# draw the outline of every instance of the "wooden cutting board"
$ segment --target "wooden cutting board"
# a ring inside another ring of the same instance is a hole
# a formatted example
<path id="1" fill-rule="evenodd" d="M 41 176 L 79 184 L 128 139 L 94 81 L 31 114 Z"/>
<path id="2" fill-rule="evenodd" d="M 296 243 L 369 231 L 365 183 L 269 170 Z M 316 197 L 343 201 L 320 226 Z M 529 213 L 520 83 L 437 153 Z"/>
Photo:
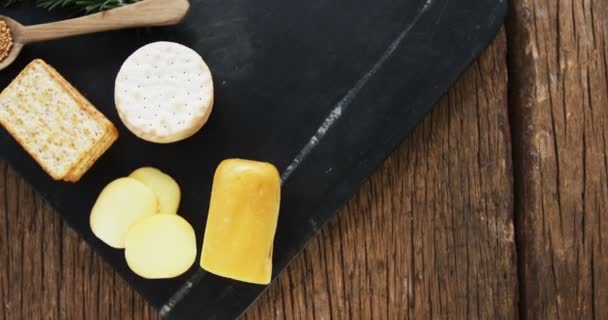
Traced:
<path id="1" fill-rule="evenodd" d="M 349 0 L 288 2 L 277 0 L 192 1 L 191 12 L 183 23 L 175 27 L 119 31 L 28 46 L 14 65 L 0 73 L 0 87 L 4 88 L 31 59 L 41 58 L 54 66 L 118 126 L 122 137 L 77 185 L 52 181 L 4 130 L 0 130 L 0 156 L 8 160 L 109 263 L 166 317 L 179 319 L 202 318 L 234 318 L 244 311 L 266 287 L 237 282 L 206 273 L 196 265 L 182 277 L 166 280 L 145 280 L 133 274 L 126 266 L 122 251 L 108 247 L 93 236 L 88 225 L 89 210 L 102 187 L 110 181 L 144 165 L 155 166 L 172 175 L 182 185 L 183 197 L 180 212 L 195 228 L 201 244 L 214 168 L 225 158 L 239 157 L 273 162 L 281 170 L 283 179 L 283 198 L 274 251 L 274 276 L 278 274 L 323 226 L 391 151 L 416 125 L 493 37 L 502 22 L 506 9 L 505 0 L 461 0 L 355 1 Z M 141 141 L 128 132 L 119 120 L 113 102 L 114 79 L 122 62 L 140 46 L 159 40 L 176 41 L 191 47 L 203 56 L 214 74 L 216 100 L 212 117 L 202 131 L 186 141 L 168 145 L 158 145 Z M 62 18 L 25 4 L 2 12 L 28 25 Z"/>

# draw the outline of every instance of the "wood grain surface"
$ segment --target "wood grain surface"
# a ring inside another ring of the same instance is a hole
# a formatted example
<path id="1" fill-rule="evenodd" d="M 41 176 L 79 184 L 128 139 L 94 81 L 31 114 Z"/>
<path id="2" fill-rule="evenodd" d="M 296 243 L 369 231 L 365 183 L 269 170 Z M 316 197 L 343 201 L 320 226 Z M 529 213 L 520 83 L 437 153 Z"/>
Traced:
<path id="1" fill-rule="evenodd" d="M 394 153 L 321 234 L 247 313 L 245 319 L 367 319 L 517 319 L 517 279 L 512 212 L 512 186 L 510 142 L 507 111 L 506 64 L 506 40 L 502 31 L 476 64 L 474 63 L 432 113 Z"/>
<path id="2" fill-rule="evenodd" d="M 521 311 L 522 319 L 608 319 L 608 147 L 606 138 L 608 121 L 608 0 L 514 0 L 511 4 L 511 13 L 508 25 L 510 66 L 510 98 L 516 184 L 516 200 L 517 235 L 520 261 Z"/>
<path id="3" fill-rule="evenodd" d="M 435 110 L 395 152 L 328 226 L 293 263 L 245 315 L 244 319 L 378 319 L 458 318 L 511 319 L 518 317 L 517 263 L 512 219 L 513 205 L 511 156 L 507 104 L 506 35 L 502 30 L 495 41 L 441 101 Z M 76 235 L 6 163 L 0 162 L 0 309 L 0 319 L 158 319 L 157 314 Z"/>

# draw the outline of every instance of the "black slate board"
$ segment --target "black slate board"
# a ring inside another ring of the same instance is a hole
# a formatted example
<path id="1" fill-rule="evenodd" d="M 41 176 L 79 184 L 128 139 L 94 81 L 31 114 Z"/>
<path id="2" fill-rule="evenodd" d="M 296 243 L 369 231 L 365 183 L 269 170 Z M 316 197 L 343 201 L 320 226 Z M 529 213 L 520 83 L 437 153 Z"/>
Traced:
<path id="1" fill-rule="evenodd" d="M 186 21 L 176 27 L 120 31 L 81 37 L 29 46 L 13 67 L 0 72 L 0 87 L 4 87 L 33 58 L 42 58 L 55 67 L 119 127 L 121 138 L 77 185 L 52 181 L 4 130 L 0 128 L 0 156 L 8 160 L 108 262 L 166 317 L 178 319 L 215 319 L 234 318 L 243 312 L 265 288 L 220 278 L 199 269 L 197 264 L 185 275 L 175 279 L 150 281 L 139 278 L 127 269 L 121 250 L 111 249 L 93 236 L 88 225 L 89 211 L 98 193 L 106 183 L 144 165 L 155 166 L 173 175 L 182 185 L 183 197 L 180 213 L 193 224 L 201 241 L 214 169 L 222 159 L 236 157 L 273 162 L 283 173 L 284 181 L 282 206 L 274 249 L 274 276 L 282 270 L 422 118 L 493 37 L 502 22 L 506 9 L 505 0 L 366 0 L 315 0 L 301 1 L 265 0 L 195 0 Z M 156 145 L 136 139 L 119 121 L 113 103 L 113 82 L 122 61 L 138 47 L 156 40 L 176 41 L 194 48 L 205 58 L 215 76 L 216 104 L 209 123 L 193 138 L 172 145 Z M 63 18 L 24 4 L 0 11 L 28 25 Z"/>

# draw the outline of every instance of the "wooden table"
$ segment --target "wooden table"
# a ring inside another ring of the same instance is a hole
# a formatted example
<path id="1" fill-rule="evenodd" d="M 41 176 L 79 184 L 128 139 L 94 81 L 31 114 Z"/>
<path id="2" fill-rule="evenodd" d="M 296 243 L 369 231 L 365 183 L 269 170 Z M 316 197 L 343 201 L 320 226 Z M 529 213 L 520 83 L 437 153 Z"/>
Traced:
<path id="1" fill-rule="evenodd" d="M 320 235 L 246 314 L 244 319 L 417 319 L 421 318 L 546 319 L 608 319 L 608 0 L 513 0 L 506 26 L 476 63 L 475 62 L 412 135 L 396 151 Z M 157 314 L 77 236 L 5 162 L 0 164 L 0 319 L 157 319 Z"/>

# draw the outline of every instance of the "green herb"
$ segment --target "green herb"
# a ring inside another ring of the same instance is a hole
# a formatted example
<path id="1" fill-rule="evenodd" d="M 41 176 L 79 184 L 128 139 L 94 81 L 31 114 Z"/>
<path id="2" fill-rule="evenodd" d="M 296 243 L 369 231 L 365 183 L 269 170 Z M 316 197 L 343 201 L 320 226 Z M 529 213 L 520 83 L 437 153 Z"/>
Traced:
<path id="1" fill-rule="evenodd" d="M 35 0 L 36 6 L 49 10 L 60 8 L 65 8 L 74 10 L 81 13 L 89 13 L 106 10 L 137 2 L 138 0 Z M 5 2 L 5 6 L 11 5 L 21 1 L 22 0 L 1 0 Z"/>
<path id="2" fill-rule="evenodd" d="M 5 0 L 5 5 L 3 6 L 7 7 L 11 5 L 20 1 L 21 0 Z"/>

